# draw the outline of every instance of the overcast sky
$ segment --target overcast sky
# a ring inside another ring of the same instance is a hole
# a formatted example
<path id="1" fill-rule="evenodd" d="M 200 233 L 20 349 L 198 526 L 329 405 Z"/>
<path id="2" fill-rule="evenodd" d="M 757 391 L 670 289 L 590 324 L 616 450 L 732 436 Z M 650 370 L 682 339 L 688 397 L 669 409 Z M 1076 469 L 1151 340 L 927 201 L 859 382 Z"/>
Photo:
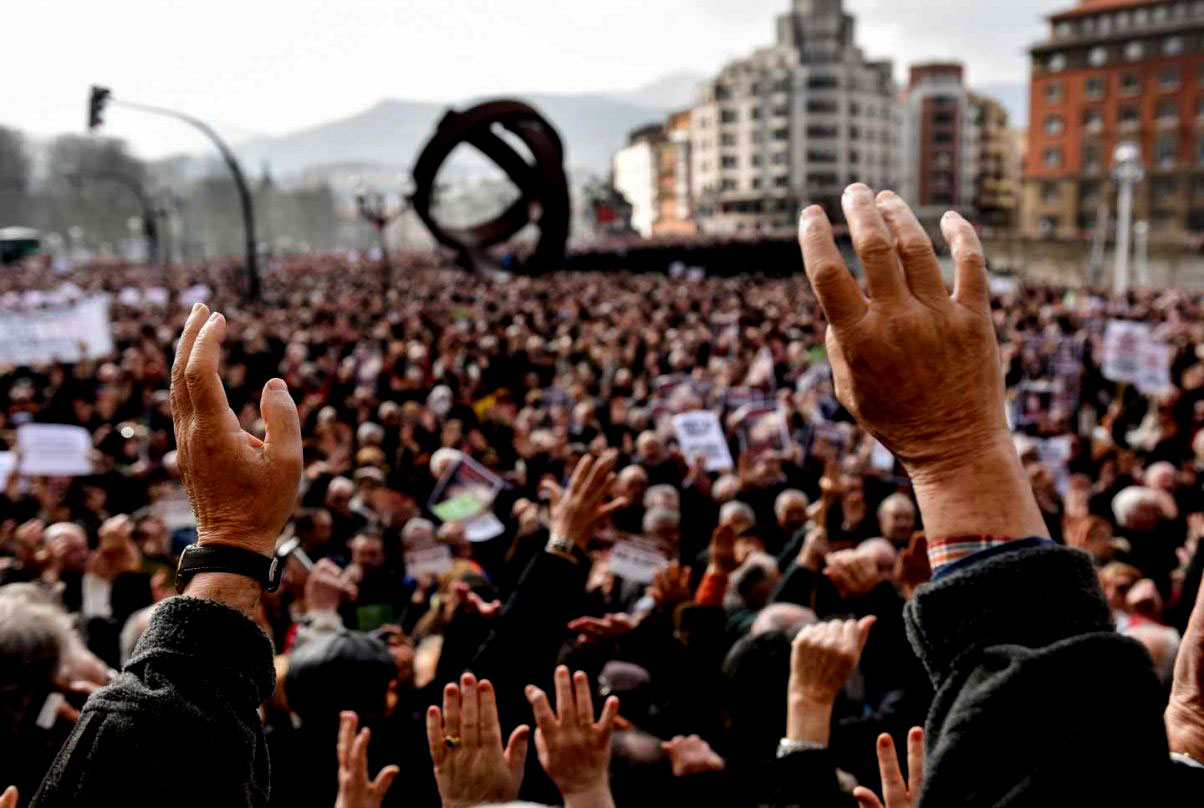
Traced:
<path id="1" fill-rule="evenodd" d="M 249 133 L 277 134 L 357 112 L 384 98 L 445 101 L 492 93 L 628 90 L 676 71 L 713 72 L 726 61 L 772 41 L 774 18 L 791 4 L 788 0 L 287 0 L 11 0 L 6 4 L 0 58 L 0 123 L 38 134 L 83 130 L 87 85 L 109 84 L 120 97 L 182 109 L 209 120 L 236 139 Z M 898 77 L 913 60 L 956 57 L 967 64 L 971 84 L 1026 82 L 1026 45 L 1043 34 L 1043 15 L 1073 4 L 1073 0 L 846 0 L 846 8 L 857 16 L 858 41 L 872 57 L 893 57 Z M 107 131 L 128 138 L 138 152 L 151 156 L 181 148 L 204 149 L 204 141 L 174 122 L 162 122 L 131 112 L 111 112 Z"/>

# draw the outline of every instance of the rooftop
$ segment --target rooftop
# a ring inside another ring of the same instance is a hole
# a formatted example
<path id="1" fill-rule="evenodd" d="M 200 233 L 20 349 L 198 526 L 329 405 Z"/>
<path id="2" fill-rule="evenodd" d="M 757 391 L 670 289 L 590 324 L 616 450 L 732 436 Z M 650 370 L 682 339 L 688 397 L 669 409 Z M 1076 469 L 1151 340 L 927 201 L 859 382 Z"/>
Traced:
<path id="1" fill-rule="evenodd" d="M 1049 18 L 1054 21 L 1084 16 L 1103 11 L 1157 4 L 1165 0 L 1081 0 L 1076 6 L 1066 10 L 1053 13 Z"/>

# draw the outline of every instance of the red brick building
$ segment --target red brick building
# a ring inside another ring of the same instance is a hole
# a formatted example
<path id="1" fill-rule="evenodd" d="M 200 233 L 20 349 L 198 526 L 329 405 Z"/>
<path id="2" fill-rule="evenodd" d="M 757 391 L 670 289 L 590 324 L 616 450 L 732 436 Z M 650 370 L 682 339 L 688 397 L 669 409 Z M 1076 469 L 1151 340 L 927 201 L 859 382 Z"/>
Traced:
<path id="1" fill-rule="evenodd" d="M 1136 190 L 1135 219 L 1149 221 L 1153 238 L 1172 239 L 1189 232 L 1204 233 L 1204 0 L 1083 0 L 1076 6 L 1050 16 L 1050 38 L 1031 47 L 1030 118 L 1024 182 L 1022 228 L 1029 236 L 1079 238 L 1089 237 L 1098 213 L 1106 208 L 1114 215 L 1115 189 L 1111 176 L 1113 151 L 1120 142 L 1133 142 L 1140 147 L 1146 178 Z"/>

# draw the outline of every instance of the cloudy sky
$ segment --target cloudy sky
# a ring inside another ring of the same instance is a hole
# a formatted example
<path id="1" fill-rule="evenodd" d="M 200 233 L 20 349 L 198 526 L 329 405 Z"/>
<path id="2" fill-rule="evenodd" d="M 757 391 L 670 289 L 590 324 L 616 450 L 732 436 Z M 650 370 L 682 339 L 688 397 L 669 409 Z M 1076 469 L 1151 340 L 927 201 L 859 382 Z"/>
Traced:
<path id="1" fill-rule="evenodd" d="M 790 0 L 385 0 L 14 0 L 5 8 L 4 43 L 0 53 L 0 123 L 40 134 L 82 130 L 87 86 L 92 83 L 109 84 L 119 97 L 176 107 L 211 121 L 236 139 L 249 133 L 276 134 L 357 112 L 386 97 L 447 102 L 489 93 L 609 91 L 631 89 L 676 71 L 712 72 L 727 60 L 773 40 L 773 18 L 789 6 Z M 1042 17 L 1075 0 L 844 0 L 858 21 L 858 41 L 872 57 L 893 57 L 899 77 L 910 61 L 954 57 L 967 63 L 971 84 L 1024 83 L 1027 72 L 1025 46 L 1043 34 Z M 109 131 L 129 139 L 138 151 L 149 156 L 181 148 L 205 149 L 205 143 L 176 124 L 116 110 L 109 115 Z"/>

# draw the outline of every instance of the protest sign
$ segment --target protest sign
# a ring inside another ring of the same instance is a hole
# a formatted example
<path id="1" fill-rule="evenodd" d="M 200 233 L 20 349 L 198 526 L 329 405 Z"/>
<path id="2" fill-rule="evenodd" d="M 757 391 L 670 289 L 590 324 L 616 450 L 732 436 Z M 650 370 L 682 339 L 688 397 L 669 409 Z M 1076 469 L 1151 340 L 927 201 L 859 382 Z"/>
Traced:
<path id="1" fill-rule="evenodd" d="M 707 472 L 728 470 L 735 467 L 717 413 L 707 410 L 698 410 L 674 415 L 672 421 L 680 450 L 687 460 L 692 462 L 694 457 L 701 453 L 705 458 L 705 468 Z"/>
<path id="2" fill-rule="evenodd" d="M 0 364 L 27 365 L 35 366 L 59 362 L 75 362 L 103 357 L 114 350 L 109 314 L 109 299 L 105 296 L 95 296 L 76 303 L 56 308 L 34 311 L 12 312 L 0 312 Z"/>
<path id="3" fill-rule="evenodd" d="M 1140 368 L 1135 383 L 1140 393 L 1147 395 L 1159 395 L 1174 390 L 1170 375 L 1170 367 L 1172 356 L 1171 346 L 1162 343 L 1151 341 L 1146 347 L 1142 355 Z"/>
<path id="4" fill-rule="evenodd" d="M 431 542 L 413 546 L 406 545 L 403 552 L 407 577 L 417 577 L 425 575 L 438 575 L 450 570 L 453 566 L 450 548 L 445 544 Z"/>
<path id="5" fill-rule="evenodd" d="M 90 454 L 92 449 L 91 437 L 87 429 L 77 426 L 57 424 L 29 423 L 17 428 L 17 446 L 20 457 L 19 473 L 26 476 L 78 476 L 92 474 Z"/>
<path id="6" fill-rule="evenodd" d="M 491 513 L 491 508 L 496 497 L 504 486 L 504 481 L 498 476 L 467 456 L 463 456 L 448 468 L 434 490 L 428 504 L 429 510 L 444 522 L 465 522 L 466 534 L 470 541 L 483 541 L 500 534 L 492 522 L 481 522 L 469 529 L 472 521 Z"/>
<path id="7" fill-rule="evenodd" d="M 1110 320 L 1107 325 L 1104 336 L 1101 370 L 1104 377 L 1116 382 L 1136 384 L 1141 373 L 1143 358 L 1151 341 L 1149 324 L 1117 320 Z"/>
<path id="8" fill-rule="evenodd" d="M 17 464 L 17 457 L 15 452 L 9 451 L 0 451 L 0 489 L 4 489 L 7 485 L 8 481 L 10 475 L 15 472 Z"/>
<path id="9" fill-rule="evenodd" d="M 776 404 L 746 408 L 741 420 L 739 432 L 741 452 L 753 456 L 768 452 L 783 453 L 789 448 L 789 434 L 785 414 Z"/>
<path id="10" fill-rule="evenodd" d="M 640 538 L 632 538 L 615 543 L 611 549 L 608 564 L 610 572 L 614 575 L 638 583 L 651 584 L 656 572 L 667 565 L 668 561 L 664 553 L 657 544 Z"/>

